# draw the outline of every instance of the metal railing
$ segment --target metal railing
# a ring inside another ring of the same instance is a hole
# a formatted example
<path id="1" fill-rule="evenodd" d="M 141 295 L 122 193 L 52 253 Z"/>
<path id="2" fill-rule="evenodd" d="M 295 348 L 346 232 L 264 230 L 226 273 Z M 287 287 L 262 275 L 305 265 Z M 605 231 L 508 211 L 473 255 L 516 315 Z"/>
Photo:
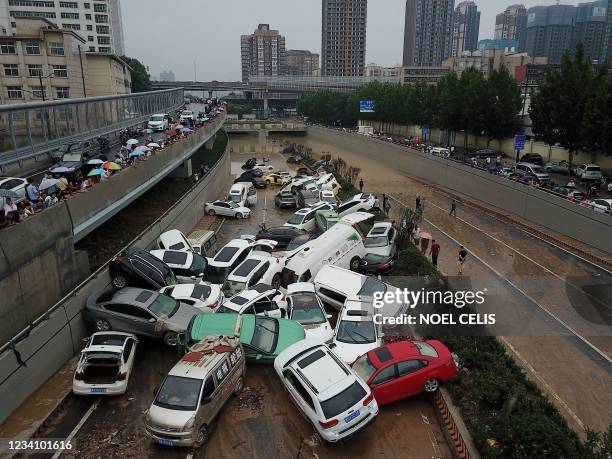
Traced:
<path id="1" fill-rule="evenodd" d="M 395 83 L 399 81 L 397 77 L 371 76 L 373 77 L 359 76 L 344 77 L 314 76 L 253 76 L 249 78 L 249 84 L 260 85 L 265 85 L 272 91 L 276 89 L 303 91 L 315 91 L 323 89 L 328 89 L 341 92 L 348 92 L 353 91 L 366 84 L 374 81 L 378 81 L 384 83 Z"/>
<path id="2" fill-rule="evenodd" d="M 184 104 L 184 88 L 177 88 L 143 93 L 87 98 L 58 100 L 46 102 L 25 103 L 0 106 L 0 167 L 53 151 L 62 145 L 95 138 L 144 122 L 153 114 L 170 112 L 179 108 Z"/>

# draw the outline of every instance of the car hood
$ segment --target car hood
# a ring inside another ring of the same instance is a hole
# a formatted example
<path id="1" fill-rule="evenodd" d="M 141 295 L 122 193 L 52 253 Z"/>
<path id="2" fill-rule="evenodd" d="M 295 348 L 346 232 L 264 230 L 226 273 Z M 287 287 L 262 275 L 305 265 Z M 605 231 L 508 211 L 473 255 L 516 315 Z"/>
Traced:
<path id="1" fill-rule="evenodd" d="M 389 246 L 386 246 L 382 247 L 366 247 L 366 250 L 368 254 L 374 254 L 384 256 L 389 256 L 391 252 L 391 247 Z M 370 264 L 374 264 L 372 263 L 367 263 Z"/>
<path id="2" fill-rule="evenodd" d="M 161 428 L 161 430 L 165 430 L 166 428 L 179 429 L 183 430 L 186 423 L 194 416 L 195 412 L 191 411 L 173 410 L 165 408 L 152 404 L 148 410 L 148 414 L 150 421 L 150 426 L 154 428 Z"/>
<path id="3" fill-rule="evenodd" d="M 322 324 L 316 324 L 304 325 L 306 339 L 310 339 L 318 341 L 324 343 L 331 340 L 333 336 L 333 330 L 327 322 Z"/>
<path id="4" fill-rule="evenodd" d="M 186 330 L 192 317 L 202 311 L 190 305 L 182 303 L 176 313 L 169 318 L 166 322 L 172 325 L 178 329 L 173 331 L 182 331 Z"/>
<path id="5" fill-rule="evenodd" d="M 379 347 L 379 343 L 376 342 L 372 343 L 358 344 L 346 343 L 335 341 L 336 346 L 332 348 L 332 351 L 345 362 L 348 364 L 352 364 L 357 358 L 371 350 Z"/>

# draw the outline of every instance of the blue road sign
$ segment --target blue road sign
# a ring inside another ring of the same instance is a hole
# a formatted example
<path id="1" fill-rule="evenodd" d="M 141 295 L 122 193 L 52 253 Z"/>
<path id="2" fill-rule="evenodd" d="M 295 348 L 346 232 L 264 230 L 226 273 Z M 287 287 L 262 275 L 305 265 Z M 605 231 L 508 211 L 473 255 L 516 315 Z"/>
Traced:
<path id="1" fill-rule="evenodd" d="M 361 100 L 360 103 L 360 112 L 363 113 L 374 113 L 375 111 L 375 102 L 371 100 Z"/>
<path id="2" fill-rule="evenodd" d="M 524 150 L 525 147 L 526 137 L 525 135 L 516 135 L 515 138 L 515 147 L 514 145 L 515 150 Z"/>
<path id="3" fill-rule="evenodd" d="M 423 133 L 424 135 L 428 135 L 430 132 L 430 126 L 426 125 L 422 126 Z"/>

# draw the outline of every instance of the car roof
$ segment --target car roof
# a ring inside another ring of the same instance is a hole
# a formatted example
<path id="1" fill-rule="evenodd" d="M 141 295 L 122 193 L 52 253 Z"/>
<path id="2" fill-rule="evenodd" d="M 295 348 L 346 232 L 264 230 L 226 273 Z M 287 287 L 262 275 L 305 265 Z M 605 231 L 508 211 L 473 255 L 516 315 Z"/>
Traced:
<path id="1" fill-rule="evenodd" d="M 296 283 L 290 284 L 287 287 L 287 291 L 288 295 L 291 295 L 296 293 L 311 292 L 315 292 L 314 284 L 313 284 L 309 282 L 300 282 Z"/>
<path id="2" fill-rule="evenodd" d="M 170 375 L 175 376 L 204 379 L 217 364 L 229 353 L 239 346 L 239 340 L 231 336 L 212 335 L 193 345 L 190 349 L 168 373 Z"/>
<path id="3" fill-rule="evenodd" d="M 365 280 L 366 276 L 334 265 L 327 264 L 321 268 L 315 277 L 314 282 L 317 283 L 322 283 L 326 285 L 336 285 L 341 286 L 346 291 L 349 286 L 353 288 L 355 294 L 360 290 Z"/>
<path id="4" fill-rule="evenodd" d="M 229 303 L 236 304 L 234 305 L 239 306 L 239 310 L 243 308 L 247 304 L 254 300 L 273 292 L 277 290 L 270 285 L 259 283 L 254 286 L 239 293 L 226 300 L 223 304 L 225 307 Z M 241 304 L 236 303 L 232 300 L 238 297 L 243 298 L 247 300 L 245 303 Z"/>
<path id="5" fill-rule="evenodd" d="M 151 254 L 165 263 L 169 266 L 182 268 L 183 267 L 190 267 L 193 262 L 193 253 L 189 251 L 169 250 L 151 250 L 150 252 Z"/>
<path id="6" fill-rule="evenodd" d="M 378 368 L 387 363 L 394 363 L 398 361 L 421 356 L 421 352 L 412 341 L 404 340 L 382 346 L 368 352 L 368 356 L 371 362 Z"/>
<path id="7" fill-rule="evenodd" d="M 370 213 L 366 212 L 354 212 L 340 218 L 339 223 L 343 223 L 349 225 L 354 225 L 361 222 L 366 221 L 374 217 L 374 215 Z"/>
<path id="8" fill-rule="evenodd" d="M 359 322 L 370 322 L 374 320 L 374 309 L 371 301 L 366 301 L 361 298 L 356 296 L 352 296 L 347 298 L 343 307 L 340 313 L 339 320 Z"/>
<path id="9" fill-rule="evenodd" d="M 212 289 L 212 286 L 204 284 L 199 284 L 189 283 L 187 284 L 176 284 L 164 289 L 172 289 L 172 298 L 188 298 L 201 299 L 198 297 L 193 297 L 194 291 L 197 286 L 199 292 L 196 292 L 196 296 L 202 289 L 199 287 L 203 287 L 208 289 Z"/>
<path id="10" fill-rule="evenodd" d="M 375 236 L 383 236 L 388 234 L 392 227 L 392 223 L 390 222 L 376 222 L 368 233 L 366 237 Z"/>
<path id="11" fill-rule="evenodd" d="M 269 262 L 274 258 L 269 255 L 260 255 L 259 253 L 255 253 L 250 255 L 231 272 L 227 279 L 235 280 L 240 279 L 246 279 L 256 270 L 260 267 L 266 262 Z M 253 266 L 243 275 L 238 275 L 237 272 L 251 259 L 251 263 L 248 264 Z"/>
<path id="12" fill-rule="evenodd" d="M 146 289 L 131 287 L 127 287 L 116 291 L 111 301 L 115 303 L 129 304 L 141 307 L 146 309 L 159 295 L 159 293 L 155 291 Z"/>
<path id="13" fill-rule="evenodd" d="M 235 259 L 245 250 L 251 246 L 251 242 L 244 239 L 234 239 L 230 241 L 217 252 L 213 258 L 209 260 L 212 264 L 216 266 L 223 265 L 228 265 L 232 264 Z M 227 248 L 236 248 L 237 250 L 232 254 L 231 258 L 222 260 L 218 260 L 217 257 Z"/>

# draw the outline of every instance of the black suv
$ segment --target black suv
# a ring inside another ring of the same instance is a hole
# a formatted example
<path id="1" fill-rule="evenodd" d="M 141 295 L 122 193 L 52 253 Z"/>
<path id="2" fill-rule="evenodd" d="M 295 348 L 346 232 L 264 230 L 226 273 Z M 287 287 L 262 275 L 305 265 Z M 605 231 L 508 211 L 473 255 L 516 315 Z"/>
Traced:
<path id="1" fill-rule="evenodd" d="M 109 270 L 111 275 L 113 287 L 120 289 L 129 285 L 137 287 L 147 288 L 158 290 L 163 287 L 177 284 L 177 280 L 172 270 L 167 264 L 145 251 L 135 247 L 130 247 L 118 255 L 113 258 L 109 264 Z"/>
<path id="2" fill-rule="evenodd" d="M 297 208 L 300 209 L 317 203 L 320 201 L 318 193 L 308 190 L 298 190 L 296 193 L 296 198 Z"/>
<path id="3" fill-rule="evenodd" d="M 256 240 L 265 239 L 275 240 L 278 244 L 275 248 L 279 250 L 284 250 L 288 245 L 294 237 L 304 234 L 308 233 L 304 230 L 293 227 L 287 226 L 281 226 L 279 227 L 267 228 L 259 232 L 256 236 Z"/>

